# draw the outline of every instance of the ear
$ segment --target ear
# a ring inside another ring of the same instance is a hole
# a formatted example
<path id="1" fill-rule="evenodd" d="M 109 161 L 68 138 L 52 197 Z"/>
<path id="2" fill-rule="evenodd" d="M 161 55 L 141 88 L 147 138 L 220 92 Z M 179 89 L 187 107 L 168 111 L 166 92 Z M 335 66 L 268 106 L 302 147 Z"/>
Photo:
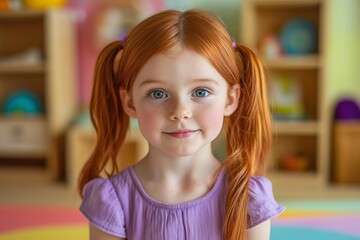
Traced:
<path id="1" fill-rule="evenodd" d="M 133 118 L 137 118 L 136 111 L 135 107 L 134 107 L 132 95 L 126 90 L 122 89 L 120 91 L 120 95 L 122 106 L 125 112 L 128 116 Z"/>
<path id="2" fill-rule="evenodd" d="M 230 91 L 229 89 L 225 107 L 224 116 L 229 116 L 233 113 L 234 113 L 238 106 L 240 94 L 240 85 L 238 84 L 234 84 L 233 86 L 232 84 Z"/>

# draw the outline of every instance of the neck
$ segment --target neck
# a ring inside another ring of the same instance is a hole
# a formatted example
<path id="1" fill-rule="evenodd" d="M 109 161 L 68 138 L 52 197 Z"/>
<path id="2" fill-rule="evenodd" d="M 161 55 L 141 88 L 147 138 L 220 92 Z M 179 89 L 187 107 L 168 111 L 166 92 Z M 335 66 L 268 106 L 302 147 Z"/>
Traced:
<path id="1" fill-rule="evenodd" d="M 196 199 L 208 193 L 214 184 L 216 179 L 216 173 L 220 165 L 220 164 L 212 154 L 210 145 L 206 146 L 190 156 L 185 156 L 181 157 L 177 156 L 172 156 L 150 146 L 148 155 L 140 162 L 135 167 L 135 172 L 143 187 L 149 196 L 158 201 L 168 203 L 177 203 L 189 201 Z"/>

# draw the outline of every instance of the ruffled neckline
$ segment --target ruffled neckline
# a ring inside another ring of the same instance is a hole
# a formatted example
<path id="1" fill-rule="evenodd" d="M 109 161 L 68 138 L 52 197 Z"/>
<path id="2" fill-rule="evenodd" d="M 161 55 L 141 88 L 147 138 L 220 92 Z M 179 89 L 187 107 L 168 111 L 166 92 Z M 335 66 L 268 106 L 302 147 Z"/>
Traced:
<path id="1" fill-rule="evenodd" d="M 140 181 L 136 174 L 134 169 L 133 166 L 129 166 L 131 167 L 128 167 L 128 171 L 137 189 L 145 200 L 150 204 L 153 205 L 157 207 L 168 209 L 182 209 L 190 207 L 201 204 L 205 202 L 215 194 L 219 189 L 223 180 L 225 174 L 223 173 L 225 172 L 224 168 L 221 169 L 213 186 L 206 194 L 196 199 L 180 203 L 168 203 L 157 201 L 147 194 Z"/>

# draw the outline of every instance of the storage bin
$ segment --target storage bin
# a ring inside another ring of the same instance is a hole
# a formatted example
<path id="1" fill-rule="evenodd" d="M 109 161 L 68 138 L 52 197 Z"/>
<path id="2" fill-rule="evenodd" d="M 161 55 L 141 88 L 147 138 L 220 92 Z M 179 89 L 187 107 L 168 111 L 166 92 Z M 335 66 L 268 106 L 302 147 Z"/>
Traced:
<path id="1" fill-rule="evenodd" d="M 47 133 L 47 128 L 45 119 L 40 117 L 27 118 L 9 117 L 1 118 L 0 125 L 0 156 L 8 156 L 6 155 L 14 156 L 21 156 L 25 155 L 36 156 L 45 156 L 48 148 Z"/>
<path id="2" fill-rule="evenodd" d="M 334 123 L 334 147 L 333 151 L 334 155 L 333 173 L 334 181 L 340 183 L 356 183 L 360 184 L 360 121 L 341 121 Z"/>

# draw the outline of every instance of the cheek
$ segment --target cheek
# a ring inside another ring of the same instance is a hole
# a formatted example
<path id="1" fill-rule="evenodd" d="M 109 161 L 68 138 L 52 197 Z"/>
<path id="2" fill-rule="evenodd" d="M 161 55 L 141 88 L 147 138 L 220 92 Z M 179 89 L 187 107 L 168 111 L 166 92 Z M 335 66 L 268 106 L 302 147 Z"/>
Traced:
<path id="1" fill-rule="evenodd" d="M 155 129 L 159 128 L 159 127 L 161 123 L 161 114 L 159 113 L 154 112 L 154 110 L 146 109 L 140 109 L 142 110 L 138 111 L 138 114 L 137 119 L 138 117 L 139 126 L 141 131 L 144 135 L 145 137 L 149 133 Z"/>
<path id="2" fill-rule="evenodd" d="M 215 134 L 219 133 L 221 130 L 223 124 L 224 118 L 224 106 L 220 105 L 216 106 L 213 106 L 209 108 L 203 108 L 203 109 L 200 113 L 199 117 L 201 117 L 204 128 L 205 127 Z M 208 109 L 209 110 L 204 110 L 204 109 Z"/>

